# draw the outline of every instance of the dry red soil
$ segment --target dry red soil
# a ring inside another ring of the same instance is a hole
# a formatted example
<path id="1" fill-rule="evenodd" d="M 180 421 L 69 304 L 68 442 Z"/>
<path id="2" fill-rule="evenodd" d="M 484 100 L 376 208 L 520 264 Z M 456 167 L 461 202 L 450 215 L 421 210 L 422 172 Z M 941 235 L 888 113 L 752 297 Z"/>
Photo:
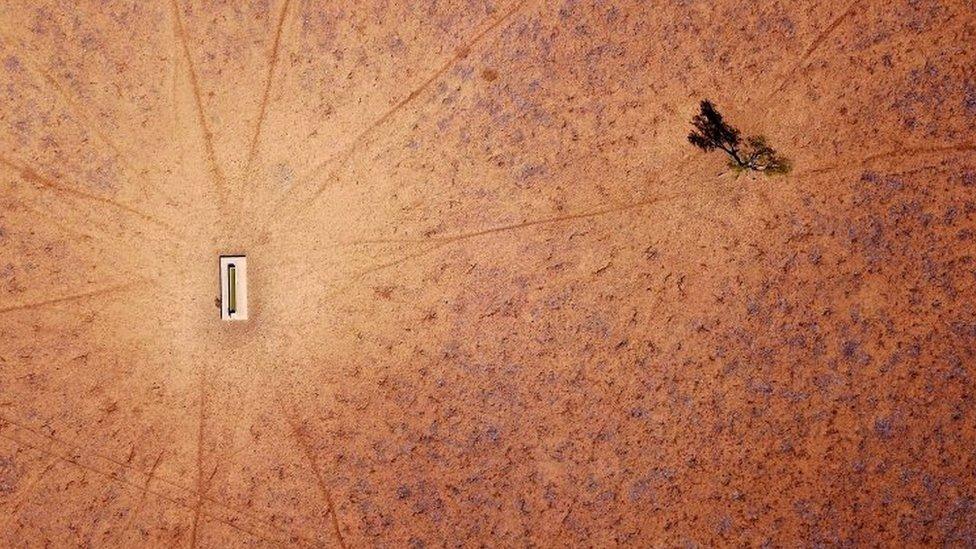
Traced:
<path id="1" fill-rule="evenodd" d="M 976 545 L 976 134 L 976 16 L 971 2 L 934 0 L 642 2 L 256 0 L 249 2 L 11 0 L 0 3 L 0 546 L 463 546 Z M 686 140 L 691 118 L 706 97 L 746 134 L 762 134 L 794 163 L 792 174 L 773 177 L 731 173 L 721 153 L 696 151 Z M 248 254 L 250 320 L 219 320 L 217 257 L 224 252 Z"/>

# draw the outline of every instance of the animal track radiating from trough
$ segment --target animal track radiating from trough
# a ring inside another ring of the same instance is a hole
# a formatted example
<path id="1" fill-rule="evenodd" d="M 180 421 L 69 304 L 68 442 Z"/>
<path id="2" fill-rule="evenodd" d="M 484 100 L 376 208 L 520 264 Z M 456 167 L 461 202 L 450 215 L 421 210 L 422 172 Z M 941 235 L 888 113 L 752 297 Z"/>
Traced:
<path id="1" fill-rule="evenodd" d="M 364 145 L 371 134 L 383 126 L 396 114 L 412 102 L 446 74 L 451 68 L 470 55 L 470 50 L 487 35 L 508 20 L 526 4 L 526 0 L 520 0 L 503 14 L 469 40 L 433 73 L 418 86 L 355 136 L 351 143 L 337 156 L 318 163 L 306 176 L 300 178 L 300 181 L 311 184 L 317 179 L 321 171 L 331 163 L 337 165 L 326 180 L 317 186 L 311 196 L 299 203 L 296 207 L 295 217 L 303 215 L 305 210 L 321 195 L 328 186 L 338 180 L 344 168 L 360 147 Z M 288 188 L 285 194 L 276 201 L 271 211 L 271 221 L 277 221 L 281 207 L 294 187 Z"/>
<path id="2" fill-rule="evenodd" d="M 290 0 L 283 0 L 274 33 L 267 73 L 260 102 L 258 117 L 250 143 L 241 186 L 238 192 L 243 194 L 247 191 L 249 183 L 253 176 L 252 172 L 253 166 L 258 149 L 261 132 L 266 116 L 276 69 L 279 61 L 282 36 L 289 10 Z"/>
<path id="3" fill-rule="evenodd" d="M 180 43 L 186 70 L 186 75 L 191 88 L 198 126 L 201 133 L 204 145 L 205 158 L 208 164 L 218 203 L 223 206 L 225 202 L 225 180 L 217 160 L 213 141 L 214 136 L 206 117 L 198 74 L 195 68 L 189 45 L 187 32 L 182 21 L 178 0 L 171 0 L 173 26 L 174 32 Z"/>
<path id="4" fill-rule="evenodd" d="M 64 185 L 53 179 L 45 176 L 26 166 L 20 165 L 0 155 L 0 164 L 19 173 L 23 180 L 33 184 L 53 191 L 58 194 L 70 196 L 97 203 L 107 205 L 137 217 L 142 221 L 164 228 L 174 237 L 180 239 L 174 229 L 156 217 L 113 199 L 99 196 Z"/>
<path id="5" fill-rule="evenodd" d="M 131 289 L 142 282 L 129 282 L 100 289 L 59 297 L 12 305 L 0 304 L 0 313 L 30 309 L 80 300 L 93 298 L 123 291 Z"/>
<path id="6" fill-rule="evenodd" d="M 862 0 L 855 0 L 821 32 L 817 35 L 794 65 L 789 70 L 784 76 L 779 79 L 778 83 L 775 87 L 766 97 L 764 103 L 767 107 L 774 97 L 783 91 L 792 78 L 794 78 L 797 72 L 802 71 L 809 59 L 844 22 L 856 13 L 857 8 L 862 4 Z"/>

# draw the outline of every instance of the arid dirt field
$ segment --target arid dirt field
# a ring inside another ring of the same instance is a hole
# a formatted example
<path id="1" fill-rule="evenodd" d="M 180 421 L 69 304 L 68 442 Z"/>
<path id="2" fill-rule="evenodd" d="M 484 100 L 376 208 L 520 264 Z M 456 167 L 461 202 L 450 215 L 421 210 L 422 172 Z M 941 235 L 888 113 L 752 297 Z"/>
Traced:
<path id="1" fill-rule="evenodd" d="M 969 0 L 636 2 L 538 1 L 93 1 L 13 0 L 0 6 L 0 546 L 386 546 L 976 546 L 976 11 Z M 719 152 L 703 153 L 686 142 L 691 118 L 706 97 L 746 134 L 762 134 L 795 165 L 789 176 L 734 175 Z M 217 257 L 224 252 L 248 255 L 250 321 L 220 321 Z"/>

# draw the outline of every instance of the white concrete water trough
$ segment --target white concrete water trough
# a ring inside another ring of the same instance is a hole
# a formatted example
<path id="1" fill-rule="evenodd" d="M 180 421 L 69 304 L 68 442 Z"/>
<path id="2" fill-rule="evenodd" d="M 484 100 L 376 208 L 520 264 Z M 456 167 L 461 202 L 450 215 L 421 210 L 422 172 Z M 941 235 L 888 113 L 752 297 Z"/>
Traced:
<path id="1" fill-rule="evenodd" d="M 248 320 L 247 272 L 247 266 L 246 255 L 222 255 L 219 259 L 221 294 L 221 320 Z"/>

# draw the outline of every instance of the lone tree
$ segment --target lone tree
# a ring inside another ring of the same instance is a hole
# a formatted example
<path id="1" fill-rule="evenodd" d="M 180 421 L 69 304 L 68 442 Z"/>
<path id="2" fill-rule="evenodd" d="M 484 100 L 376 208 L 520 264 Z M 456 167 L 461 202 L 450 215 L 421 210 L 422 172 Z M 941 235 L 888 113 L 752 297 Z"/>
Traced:
<path id="1" fill-rule="evenodd" d="M 750 170 L 762 172 L 768 175 L 789 173 L 791 167 L 789 161 L 769 146 L 763 136 L 751 136 L 742 141 L 739 130 L 726 123 L 721 115 L 710 101 L 704 99 L 700 104 L 700 112 L 694 116 L 692 123 L 695 129 L 688 136 L 689 143 L 705 151 L 722 150 L 729 156 L 729 166 L 738 171 Z"/>

